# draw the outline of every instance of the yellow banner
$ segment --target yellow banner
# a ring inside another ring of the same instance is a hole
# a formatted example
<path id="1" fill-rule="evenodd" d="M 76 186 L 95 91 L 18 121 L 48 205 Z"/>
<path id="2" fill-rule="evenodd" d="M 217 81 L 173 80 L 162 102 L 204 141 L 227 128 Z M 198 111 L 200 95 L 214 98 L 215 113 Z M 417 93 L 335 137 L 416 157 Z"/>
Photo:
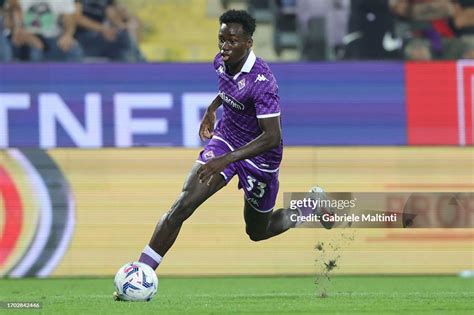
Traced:
<path id="1" fill-rule="evenodd" d="M 148 148 L 144 149 L 105 149 L 95 150 L 57 149 L 48 151 L 34 150 L 0 150 L 0 212 L 4 214 L 0 219 L 0 275 L 21 276 L 42 276 L 111 275 L 125 262 L 137 260 L 143 247 L 147 244 L 158 220 L 169 208 L 180 191 L 185 177 L 200 150 L 177 148 Z M 337 260 L 336 273 L 346 274 L 391 273 L 455 273 L 474 267 L 474 238 L 472 229 L 336 229 L 328 231 L 323 229 L 294 229 L 272 239 L 256 243 L 249 240 L 245 232 L 243 216 L 243 193 L 237 189 L 237 179 L 233 178 L 230 184 L 201 206 L 184 225 L 176 243 L 165 257 L 158 272 L 164 275 L 303 274 L 318 272 L 327 260 Z M 305 148 L 286 148 L 280 174 L 280 193 L 277 206 L 283 205 L 283 192 L 306 191 L 317 183 L 328 191 L 377 192 L 438 191 L 474 191 L 474 151 L 470 148 L 447 147 L 443 148 L 367 148 L 361 147 Z"/>

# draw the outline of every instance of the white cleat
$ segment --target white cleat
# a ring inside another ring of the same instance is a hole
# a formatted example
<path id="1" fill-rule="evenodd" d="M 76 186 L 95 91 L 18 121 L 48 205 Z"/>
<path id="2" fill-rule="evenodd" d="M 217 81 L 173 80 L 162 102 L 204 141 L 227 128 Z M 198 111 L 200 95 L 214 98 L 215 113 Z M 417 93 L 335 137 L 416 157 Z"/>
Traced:
<path id="1" fill-rule="evenodd" d="M 312 211 L 312 214 L 316 215 L 319 219 L 324 228 L 329 229 L 333 228 L 334 222 L 334 215 L 335 211 L 333 207 L 322 206 L 319 203 L 315 210 Z M 330 201 L 331 199 L 322 188 L 318 186 L 313 186 L 309 191 L 307 197 L 312 199 L 321 201 L 322 200 L 326 200 Z"/>
<path id="2" fill-rule="evenodd" d="M 125 301 L 123 300 L 122 300 L 116 291 L 113 292 L 113 297 L 114 301 Z"/>

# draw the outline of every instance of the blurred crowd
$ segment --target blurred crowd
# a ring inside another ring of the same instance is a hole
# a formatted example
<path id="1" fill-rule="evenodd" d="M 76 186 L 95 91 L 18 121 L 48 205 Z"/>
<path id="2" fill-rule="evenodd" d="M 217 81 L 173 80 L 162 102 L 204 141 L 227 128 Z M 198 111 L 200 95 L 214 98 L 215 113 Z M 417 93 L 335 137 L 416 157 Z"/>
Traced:
<path id="1" fill-rule="evenodd" d="M 342 59 L 372 60 L 379 59 L 432 60 L 441 59 L 474 59 L 474 0 L 249 0 L 252 6 L 262 8 L 266 5 L 271 10 L 276 10 L 275 16 L 284 15 L 294 15 L 294 27 L 291 26 L 292 20 L 286 17 L 287 24 L 283 30 L 293 29 L 296 35 L 294 44 L 300 51 L 303 60 Z M 275 33 L 279 33 L 277 20 Z"/>
<path id="2" fill-rule="evenodd" d="M 394 59 L 417 60 L 474 59 L 474 0 L 220 0 L 225 9 L 233 2 L 243 3 L 259 23 L 273 24 L 273 50 L 278 57 L 287 49 L 297 50 L 301 60 L 375 60 Z M 0 62 L 19 61 L 100 61 L 137 62 L 146 61 L 138 46 L 141 21 L 123 5 L 134 0 L 0 0 Z"/>
<path id="3" fill-rule="evenodd" d="M 138 19 L 129 13 L 123 5 L 113 0 L 0 0 L 0 61 L 6 62 L 13 61 L 30 61 L 34 62 L 49 61 L 64 61 L 79 62 L 88 58 L 102 60 L 126 62 L 132 62 L 145 61 L 138 47 L 136 34 Z"/>
<path id="4" fill-rule="evenodd" d="M 346 38 L 346 58 L 363 59 L 403 58 L 410 60 L 456 59 L 463 59 L 474 58 L 474 0 L 358 0 L 350 2 L 350 11 L 347 37 Z"/>

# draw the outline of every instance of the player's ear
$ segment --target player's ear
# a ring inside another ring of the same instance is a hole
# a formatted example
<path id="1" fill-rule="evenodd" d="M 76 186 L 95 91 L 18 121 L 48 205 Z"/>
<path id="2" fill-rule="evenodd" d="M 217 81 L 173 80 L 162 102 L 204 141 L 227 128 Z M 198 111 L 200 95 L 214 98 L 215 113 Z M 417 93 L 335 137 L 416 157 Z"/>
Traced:
<path id="1" fill-rule="evenodd" d="M 253 45 L 253 38 L 251 37 L 249 37 L 247 41 L 247 49 L 250 49 Z"/>

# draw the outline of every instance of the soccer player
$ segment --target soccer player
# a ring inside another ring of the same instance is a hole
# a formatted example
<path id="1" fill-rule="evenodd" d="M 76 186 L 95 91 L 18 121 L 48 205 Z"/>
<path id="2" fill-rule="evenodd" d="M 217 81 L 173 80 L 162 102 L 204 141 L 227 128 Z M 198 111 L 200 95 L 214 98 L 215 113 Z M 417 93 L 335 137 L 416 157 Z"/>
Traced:
<path id="1" fill-rule="evenodd" d="M 252 36 L 255 30 L 255 19 L 244 11 L 229 10 L 220 17 L 220 26 L 218 38 L 219 51 L 214 60 L 214 67 L 218 77 L 219 92 L 208 108 L 202 120 L 199 132 L 200 138 L 210 140 L 198 157 L 185 182 L 182 191 L 169 211 L 160 220 L 149 243 L 142 252 L 139 261 L 156 269 L 176 239 L 184 221 L 205 201 L 226 185 L 236 174 L 239 179 L 239 186 L 244 192 L 244 215 L 247 233 L 252 241 L 261 241 L 283 233 L 296 224 L 290 220 L 291 213 L 299 214 L 297 210 L 283 209 L 273 211 L 279 187 L 279 168 L 282 157 L 283 146 L 280 119 L 280 107 L 277 83 L 268 65 L 254 54 L 252 50 L 253 41 Z M 215 129 L 216 109 L 223 105 L 223 114 Z"/>

